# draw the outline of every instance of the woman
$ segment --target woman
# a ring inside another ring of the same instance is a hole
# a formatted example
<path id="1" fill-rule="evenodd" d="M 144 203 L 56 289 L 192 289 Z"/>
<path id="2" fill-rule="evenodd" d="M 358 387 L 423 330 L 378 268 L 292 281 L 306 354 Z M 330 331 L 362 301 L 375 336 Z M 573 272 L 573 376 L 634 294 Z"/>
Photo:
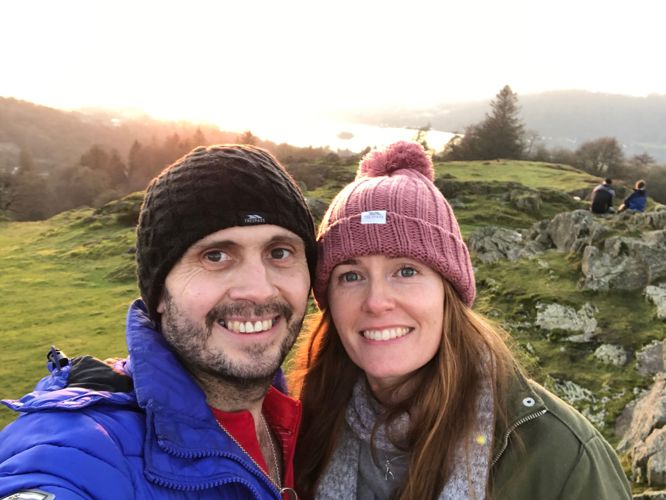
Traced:
<path id="1" fill-rule="evenodd" d="M 549 392 L 523 376 L 498 332 L 470 309 L 476 293 L 473 269 L 453 211 L 432 181 L 435 174 L 430 159 L 418 144 L 400 142 L 363 159 L 355 181 L 341 191 L 330 206 L 319 229 L 319 259 L 314 294 L 322 313 L 317 325 L 298 349 L 291 387 L 302 400 L 304 411 L 295 467 L 298 487 L 303 498 L 422 499 L 446 498 L 569 499 L 631 499 L 628 482 L 611 447 L 581 415 Z"/>
<path id="2" fill-rule="evenodd" d="M 619 212 L 629 209 L 640 212 L 644 212 L 647 202 L 646 184 L 644 180 L 638 180 L 635 184 L 633 192 L 623 200 L 623 202 L 619 209 Z"/>

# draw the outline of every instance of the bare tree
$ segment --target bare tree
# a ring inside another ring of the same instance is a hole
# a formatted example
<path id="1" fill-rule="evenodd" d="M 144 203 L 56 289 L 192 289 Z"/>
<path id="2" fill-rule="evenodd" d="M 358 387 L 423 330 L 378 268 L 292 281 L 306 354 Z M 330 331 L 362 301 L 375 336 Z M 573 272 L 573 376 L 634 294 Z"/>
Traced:
<path id="1" fill-rule="evenodd" d="M 596 175 L 615 176 L 620 172 L 624 164 L 624 154 L 621 146 L 615 137 L 604 137 L 583 143 L 575 152 L 575 166 Z"/>

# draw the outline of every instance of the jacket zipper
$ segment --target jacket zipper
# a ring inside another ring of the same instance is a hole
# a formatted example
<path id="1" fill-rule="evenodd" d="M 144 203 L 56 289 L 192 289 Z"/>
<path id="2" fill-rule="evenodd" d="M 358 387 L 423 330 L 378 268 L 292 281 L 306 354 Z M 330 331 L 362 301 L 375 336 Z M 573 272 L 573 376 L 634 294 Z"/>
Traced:
<path id="1" fill-rule="evenodd" d="M 267 472 L 266 474 L 256 461 L 245 449 L 235 438 L 223 425 L 218 422 L 218 425 L 222 431 L 224 431 L 227 436 L 234 441 L 234 442 L 245 454 L 252 462 L 262 474 L 265 478 L 269 480 L 270 484 L 280 492 L 282 491 L 282 486 L 276 483 L 271 476 Z"/>
<path id="2" fill-rule="evenodd" d="M 239 477 L 234 479 L 229 479 L 204 483 L 189 485 L 184 485 L 179 483 L 175 483 L 164 478 L 148 473 L 150 476 L 152 481 L 157 485 L 171 489 L 183 491 L 200 491 L 235 483 L 244 485 L 251 491 L 257 493 L 249 482 Z"/>
<path id="3" fill-rule="evenodd" d="M 168 479 L 150 474 L 154 482 L 168 488 L 187 491 L 197 491 L 220 486 L 231 483 L 240 483 L 252 490 L 250 483 L 240 478 L 236 480 L 226 480 L 206 482 L 195 485 L 184 485 L 180 483 L 176 483 Z M 237 456 L 226 452 L 191 453 L 183 453 L 181 449 L 176 449 L 163 442 L 159 446 L 172 455 L 181 458 L 190 459 L 204 457 L 224 457 L 238 462 Z M 259 472 L 258 474 L 249 467 L 253 474 L 259 478 L 267 481 L 273 491 L 282 493 L 282 490 L 290 490 L 290 488 L 277 489 L 272 479 L 268 477 L 257 463 L 237 441 L 218 423 L 219 427 L 234 441 L 256 467 Z M 247 463 L 239 462 L 247 467 Z"/>
<path id="4" fill-rule="evenodd" d="M 509 427 L 509 428 L 504 435 L 503 445 L 501 449 L 495 456 L 491 464 L 491 467 L 494 467 L 504 453 L 508 446 L 510 434 L 514 432 L 517 428 L 525 423 L 535 419 L 547 413 L 547 409 L 542 409 L 537 412 L 527 415 L 521 418 Z"/>

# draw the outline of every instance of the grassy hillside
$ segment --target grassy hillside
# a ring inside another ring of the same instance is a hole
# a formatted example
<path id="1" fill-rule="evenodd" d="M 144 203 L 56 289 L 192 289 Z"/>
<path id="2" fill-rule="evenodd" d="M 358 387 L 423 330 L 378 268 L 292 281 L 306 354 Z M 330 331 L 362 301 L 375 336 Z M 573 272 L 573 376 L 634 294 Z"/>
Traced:
<path id="1" fill-rule="evenodd" d="M 0 339 L 4 362 L 0 368 L 0 397 L 17 397 L 30 390 L 38 378 L 45 374 L 46 351 L 52 343 L 70 355 L 88 353 L 101 357 L 125 355 L 124 318 L 127 305 L 138 294 L 133 275 L 133 229 L 126 211 L 113 212 L 119 207 L 137 206 L 139 198 L 134 196 L 103 211 L 77 210 L 37 223 L 0 223 Z M 599 309 L 598 320 L 603 331 L 600 340 L 635 348 L 649 339 L 666 337 L 665 323 L 652 320 L 652 313 L 640 294 L 619 296 L 580 291 L 577 287 L 579 263 L 553 251 L 537 258 L 491 264 L 476 264 L 479 295 L 475 307 L 506 327 L 512 336 L 515 349 L 538 380 L 554 388 L 557 380 L 566 378 L 614 401 L 601 418 L 608 425 L 632 396 L 631 388 L 644 386 L 647 382 L 635 374 L 634 365 L 611 369 L 592 360 L 590 348 L 558 342 L 557 334 L 545 335 L 533 326 L 536 302 L 556 302 L 577 307 L 588 301 Z M 568 194 L 574 190 L 590 188 L 599 180 L 568 167 L 536 163 L 501 161 L 497 162 L 445 163 L 436 164 L 437 182 L 452 203 L 465 235 L 487 223 L 525 229 L 534 222 L 585 205 Z M 345 182 L 329 178 L 305 195 L 327 203 Z M 353 174 L 355 166 L 335 167 L 328 170 L 348 180 Z M 0 412 L 0 427 L 10 421 L 14 415 L 4 408 Z M 539 207 L 524 202 L 526 197 L 541 200 Z"/>
<path id="2" fill-rule="evenodd" d="M 123 326 L 126 307 L 137 291 L 132 275 L 126 271 L 132 265 L 133 255 L 126 252 L 133 244 L 133 232 L 131 227 L 117 223 L 114 217 L 95 217 L 91 210 L 78 210 L 64 213 L 47 221 L 26 223 L 0 223 L 0 312 L 0 349 L 3 354 L 3 362 L 0 366 L 0 385 L 3 397 L 16 397 L 31 389 L 38 377 L 45 374 L 46 354 L 50 345 L 54 344 L 67 353 L 78 354 L 88 352 L 100 357 L 119 356 L 125 353 Z M 4 407 L 0 416 L 0 425 L 6 424 L 12 416 Z"/>

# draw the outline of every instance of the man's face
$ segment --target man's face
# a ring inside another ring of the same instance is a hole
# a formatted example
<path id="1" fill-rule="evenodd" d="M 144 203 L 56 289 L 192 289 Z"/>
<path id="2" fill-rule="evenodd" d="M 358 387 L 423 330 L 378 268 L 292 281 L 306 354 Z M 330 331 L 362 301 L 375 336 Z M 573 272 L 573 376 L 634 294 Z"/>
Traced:
<path id="1" fill-rule="evenodd" d="M 306 310 L 310 281 L 303 240 L 291 231 L 275 225 L 261 225 L 229 228 L 212 233 L 192 245 L 167 275 L 164 295 L 158 307 L 162 320 L 163 335 L 193 373 L 202 372 L 234 381 L 247 383 L 271 378 L 278 369 L 299 333 Z"/>

